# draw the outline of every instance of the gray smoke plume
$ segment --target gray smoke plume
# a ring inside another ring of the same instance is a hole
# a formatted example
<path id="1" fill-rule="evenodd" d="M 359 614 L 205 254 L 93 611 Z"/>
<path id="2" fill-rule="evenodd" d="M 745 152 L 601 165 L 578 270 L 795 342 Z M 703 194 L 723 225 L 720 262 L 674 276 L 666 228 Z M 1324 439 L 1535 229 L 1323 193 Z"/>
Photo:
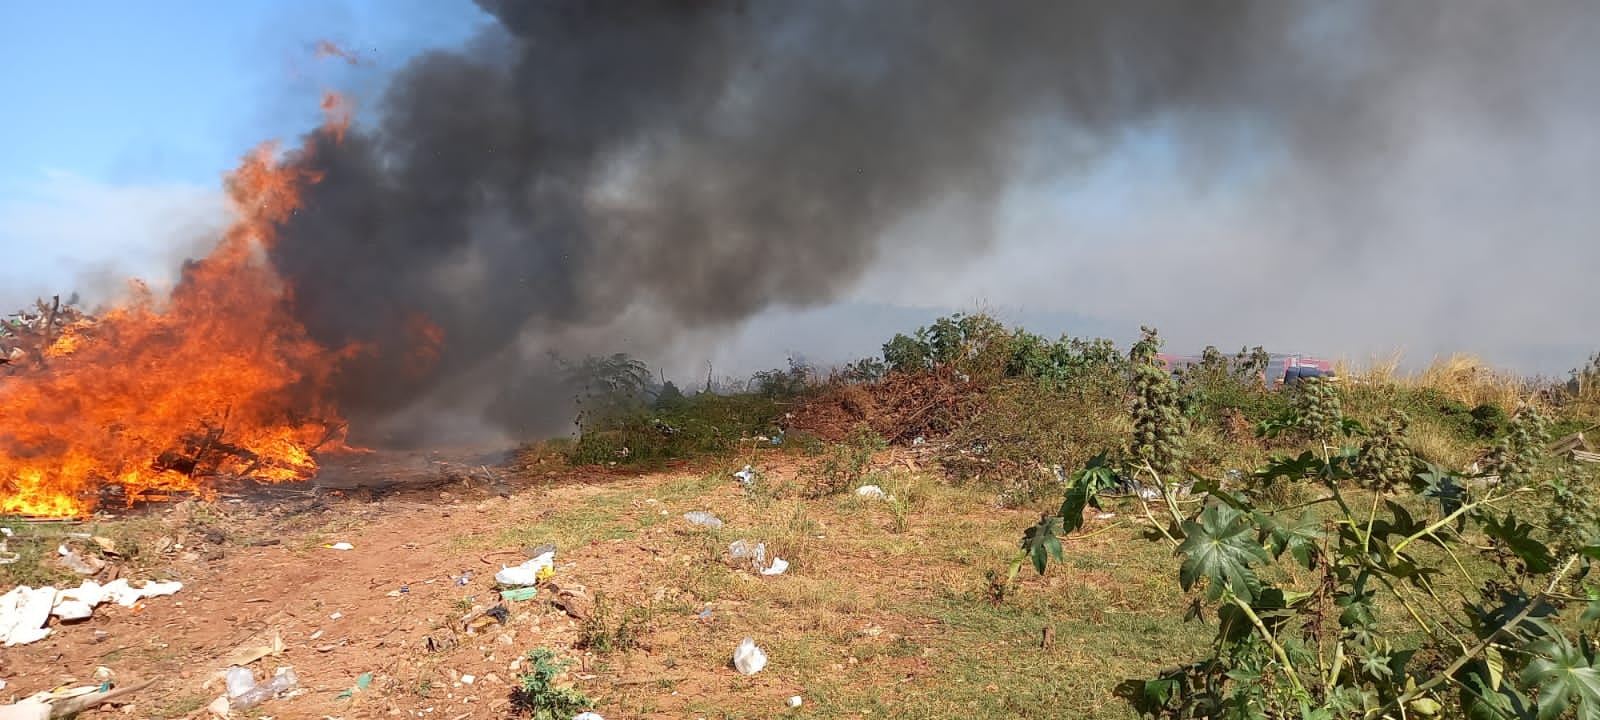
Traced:
<path id="1" fill-rule="evenodd" d="M 343 401 L 356 421 L 390 418 L 384 432 L 402 433 L 443 408 L 523 431 L 548 431 L 571 415 L 540 353 L 626 350 L 650 360 L 713 337 L 768 308 L 816 306 L 840 297 L 889 254 L 939 255 L 947 266 L 981 254 L 991 240 L 993 211 L 1010 187 L 1031 177 L 1069 175 L 1089 168 L 1131 134 L 1159 127 L 1172 138 L 1198 182 L 1211 182 L 1266 154 L 1319 178 L 1299 191 L 1356 192 L 1381 178 L 1382 159 L 1413 139 L 1410 112 L 1429 110 L 1430 99 L 1411 97 L 1428 78 L 1477 87 L 1440 110 L 1515 124 L 1536 79 L 1526 75 L 1554 40 L 1594 39 L 1594 11 L 1585 3 L 1309 1 L 1019 0 L 477 0 L 497 22 L 463 49 L 420 55 L 392 80 L 379 106 L 341 140 L 319 133 L 302 161 L 323 174 L 271 253 L 293 288 L 297 312 L 316 336 L 330 343 L 372 342 L 382 351 L 344 373 Z M 936 209 L 948 220 L 939 232 L 904 242 L 896 232 L 910 217 Z M 1352 236 L 1345 245 L 1310 248 L 1300 261 L 1311 264 L 1373 249 Z M 416 357 L 422 317 L 443 332 L 436 364 Z"/>

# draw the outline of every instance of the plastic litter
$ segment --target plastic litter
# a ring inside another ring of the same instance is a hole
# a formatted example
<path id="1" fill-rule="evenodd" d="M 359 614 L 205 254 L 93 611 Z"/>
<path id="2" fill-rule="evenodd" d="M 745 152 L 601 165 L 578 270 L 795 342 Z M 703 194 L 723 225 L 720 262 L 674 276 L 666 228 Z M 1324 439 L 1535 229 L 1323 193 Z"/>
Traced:
<path id="1" fill-rule="evenodd" d="M 1104 520 L 1113 518 L 1117 515 L 1112 512 L 1107 512 L 1103 513 L 1099 513 L 1094 516 L 1096 520 Z"/>
<path id="2" fill-rule="evenodd" d="M 62 559 L 63 565 L 73 572 L 82 575 L 94 575 L 104 568 L 104 562 L 96 558 L 85 558 L 72 549 L 64 545 L 58 545 L 58 552 Z"/>
<path id="3" fill-rule="evenodd" d="M 502 600 L 509 602 L 530 600 L 537 595 L 537 588 L 531 586 L 505 590 L 499 592 Z"/>
<path id="4" fill-rule="evenodd" d="M 502 585 L 516 587 L 537 585 L 541 580 L 541 572 L 546 572 L 546 576 L 554 571 L 554 551 L 548 551 L 517 566 L 511 567 L 502 566 L 501 570 L 495 574 L 494 578 L 496 582 Z"/>
<path id="5" fill-rule="evenodd" d="M 685 514 L 683 517 L 696 525 L 707 527 L 715 529 L 720 529 L 723 525 L 722 521 L 709 512 L 703 511 L 693 511 Z"/>
<path id="6" fill-rule="evenodd" d="M 345 551 L 353 550 L 354 546 L 350 543 L 346 542 L 337 542 L 339 543 L 329 544 L 322 546 L 325 548 L 336 550 Z"/>
<path id="7" fill-rule="evenodd" d="M 752 675 L 763 669 L 767 662 L 767 656 L 763 650 L 756 646 L 753 638 L 745 637 L 735 650 L 733 659 L 735 667 L 741 674 Z"/>
<path id="8" fill-rule="evenodd" d="M 745 465 L 743 469 L 733 474 L 734 477 L 739 478 L 742 483 L 747 486 L 755 479 L 755 472 L 751 465 Z"/>
<path id="9" fill-rule="evenodd" d="M 735 560 L 749 560 L 753 569 L 764 575 L 778 575 L 786 571 L 789 563 L 775 556 L 769 566 L 766 559 L 766 549 L 764 543 L 758 543 L 752 546 L 746 540 L 737 540 L 729 545 L 729 554 Z"/>
<path id="10" fill-rule="evenodd" d="M 109 600 L 129 609 L 145 598 L 175 594 L 183 585 L 176 582 L 161 583 L 149 582 L 143 588 L 135 589 L 123 578 L 104 585 L 88 580 L 77 587 L 60 590 L 49 586 L 38 588 L 19 586 L 0 596 L 0 643 L 11 646 L 33 643 L 48 636 L 52 631 L 45 626 L 52 615 L 64 621 L 83 620 L 91 616 L 94 608 Z"/>
<path id="11" fill-rule="evenodd" d="M 340 693 L 337 697 L 343 699 L 352 697 L 355 693 L 367 690 L 372 682 L 373 676 L 371 672 L 367 672 L 358 677 L 355 686 Z"/>
<path id="12" fill-rule="evenodd" d="M 239 666 L 231 666 L 226 673 L 226 685 L 228 697 L 237 698 L 252 689 L 256 683 L 253 673 L 249 669 Z"/>
<path id="13" fill-rule="evenodd" d="M 787 701 L 789 708 L 799 708 L 803 704 L 803 700 L 801 696 L 791 696 Z"/>
<path id="14" fill-rule="evenodd" d="M 573 720 L 604 720 L 604 718 L 600 715 L 591 711 L 586 711 L 574 716 Z"/>
<path id="15" fill-rule="evenodd" d="M 11 564 L 18 562 L 21 554 L 10 551 L 8 545 L 9 539 L 14 536 L 12 529 L 8 527 L 0 527 L 0 565 Z"/>
<path id="16" fill-rule="evenodd" d="M 253 684 L 238 695 L 232 695 L 233 685 L 231 676 L 229 706 L 233 709 L 247 709 L 288 694 L 299 688 L 299 678 L 290 667 L 279 668 L 272 680 L 262 684 Z"/>
<path id="17" fill-rule="evenodd" d="M 35 642 L 48 636 L 52 630 L 44 627 L 51 614 L 56 591 L 53 587 L 33 588 L 21 586 L 0 597 L 0 638 L 7 647 Z"/>
<path id="18" fill-rule="evenodd" d="M 856 495 L 863 498 L 882 499 L 886 497 L 885 491 L 879 485 L 866 485 L 859 487 L 856 491 Z"/>
<path id="19" fill-rule="evenodd" d="M 736 560 L 751 560 L 758 570 L 765 566 L 765 548 L 764 543 L 759 543 L 752 547 L 746 540 L 737 540 L 729 545 L 730 556 Z"/>

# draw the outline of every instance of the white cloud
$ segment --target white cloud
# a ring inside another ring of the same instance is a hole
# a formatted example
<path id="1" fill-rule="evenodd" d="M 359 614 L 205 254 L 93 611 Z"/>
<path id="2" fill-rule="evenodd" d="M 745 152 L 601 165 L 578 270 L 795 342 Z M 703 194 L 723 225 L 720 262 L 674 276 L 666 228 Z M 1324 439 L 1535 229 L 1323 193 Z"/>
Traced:
<path id="1" fill-rule="evenodd" d="M 67 172 L 50 170 L 33 179 L 11 184 L 0 196 L 0 245 L 5 251 L 0 263 L 0 313 L 31 305 L 36 297 L 79 292 L 87 303 L 106 300 L 121 292 L 131 278 L 143 279 L 157 289 L 171 284 L 183 259 L 201 254 L 216 240 L 227 219 L 226 202 L 219 183 L 216 187 L 176 184 L 112 185 Z"/>

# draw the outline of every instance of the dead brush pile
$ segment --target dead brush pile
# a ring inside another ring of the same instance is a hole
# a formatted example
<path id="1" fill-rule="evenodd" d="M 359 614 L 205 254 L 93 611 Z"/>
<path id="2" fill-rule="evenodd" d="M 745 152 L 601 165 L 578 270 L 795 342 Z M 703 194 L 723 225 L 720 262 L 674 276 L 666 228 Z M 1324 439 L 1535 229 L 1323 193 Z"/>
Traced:
<path id="1" fill-rule="evenodd" d="M 891 372 L 878 382 L 861 383 L 832 382 L 793 410 L 789 423 L 791 429 L 809 433 L 829 442 L 844 442 L 857 425 L 864 422 L 890 443 L 909 443 L 919 436 L 931 440 L 949 435 L 975 414 L 982 405 L 985 388 L 968 377 L 944 368 L 912 373 Z"/>

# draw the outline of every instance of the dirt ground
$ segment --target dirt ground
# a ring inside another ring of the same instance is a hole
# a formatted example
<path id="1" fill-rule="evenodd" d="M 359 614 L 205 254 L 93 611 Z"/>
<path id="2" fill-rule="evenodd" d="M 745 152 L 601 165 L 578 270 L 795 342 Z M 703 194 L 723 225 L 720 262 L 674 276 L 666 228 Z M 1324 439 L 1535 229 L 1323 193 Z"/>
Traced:
<path id="1" fill-rule="evenodd" d="M 82 717 L 207 717 L 204 706 L 222 694 L 226 657 L 279 636 L 285 650 L 251 663 L 259 678 L 286 664 L 299 675 L 302 691 L 235 716 L 294 718 L 497 718 L 514 716 L 510 694 L 528 651 L 542 646 L 575 663 L 565 678 L 593 699 L 604 718 L 863 717 L 1131 717 L 1110 690 L 1122 677 L 1150 672 L 1204 642 L 1204 632 L 1178 623 L 1183 602 L 1162 549 L 1148 550 L 1120 520 L 1089 520 L 1089 537 L 1068 543 L 1073 568 L 1040 578 L 1025 569 L 1021 589 L 1001 606 L 987 602 L 988 571 L 1004 570 L 1036 509 L 1001 509 L 982 491 L 950 485 L 925 473 L 911 449 L 883 453 L 871 477 L 894 497 L 879 501 L 848 494 L 811 500 L 796 491 L 807 460 L 779 452 L 652 473 L 566 471 L 491 483 L 463 475 L 441 486 L 370 496 L 358 491 L 163 506 L 120 523 L 141 534 L 139 559 L 120 571 L 128 579 L 173 578 L 185 584 L 175 596 L 148 599 L 138 611 L 103 604 L 88 621 L 59 627 L 37 644 L 0 649 L 1 698 L 19 698 L 54 688 L 95 683 L 97 668 L 107 668 L 119 685 L 156 681 L 122 707 L 93 710 Z M 506 602 L 508 621 L 466 634 L 459 618 L 498 603 L 492 575 L 540 543 L 557 543 L 555 582 L 585 587 L 612 623 L 580 621 L 550 602 L 548 587 L 531 600 Z M 737 538 L 767 543 L 768 553 L 792 562 L 783 575 L 763 576 L 730 560 L 726 547 Z M 749 636 L 771 657 L 761 673 L 743 677 L 731 665 L 733 649 Z M 610 649 L 581 641 L 624 620 L 629 632 Z M 754 488 L 746 488 L 729 473 L 749 459 L 763 474 Z M 719 530 L 697 527 L 681 516 L 707 509 L 727 523 Z M 1052 647 L 1040 647 L 1045 625 L 1058 631 Z M 348 552 L 324 547 L 339 541 L 354 545 Z M 347 694 L 369 672 L 370 686 Z"/>

